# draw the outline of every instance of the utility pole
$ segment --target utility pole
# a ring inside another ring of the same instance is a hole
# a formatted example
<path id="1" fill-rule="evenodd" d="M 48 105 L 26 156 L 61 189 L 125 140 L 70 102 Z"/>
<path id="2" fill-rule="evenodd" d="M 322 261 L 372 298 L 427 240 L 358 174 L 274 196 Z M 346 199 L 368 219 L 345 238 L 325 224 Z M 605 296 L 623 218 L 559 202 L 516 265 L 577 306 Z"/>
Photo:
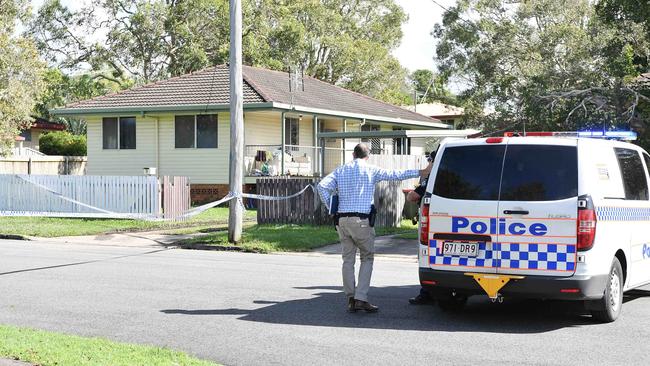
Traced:
<path id="1" fill-rule="evenodd" d="M 230 62 L 229 66 L 230 76 L 230 136 L 231 140 L 230 159 L 230 191 L 234 194 L 238 195 L 242 194 L 243 176 L 243 95 L 242 60 L 242 15 L 241 0 L 230 0 Z M 234 199 L 230 201 L 228 234 L 229 242 L 234 243 L 241 242 L 242 230 L 243 209 L 239 202 L 239 199 Z"/>

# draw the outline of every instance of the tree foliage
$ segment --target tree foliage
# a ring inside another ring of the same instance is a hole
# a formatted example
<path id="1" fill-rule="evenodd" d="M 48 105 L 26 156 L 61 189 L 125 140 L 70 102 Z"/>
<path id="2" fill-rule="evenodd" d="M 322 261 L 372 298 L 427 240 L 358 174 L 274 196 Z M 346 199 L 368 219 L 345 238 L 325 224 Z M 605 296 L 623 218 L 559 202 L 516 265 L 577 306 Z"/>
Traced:
<path id="1" fill-rule="evenodd" d="M 436 50 L 441 72 L 463 79 L 468 88 L 462 94 L 470 124 L 492 131 L 507 127 L 518 129 L 524 128 L 546 130 L 571 130 L 587 128 L 613 128 L 617 127 L 643 129 L 645 121 L 639 110 L 644 108 L 644 94 L 631 82 L 643 69 L 647 70 L 648 38 L 640 23 L 626 22 L 626 29 L 614 27 L 597 14 L 593 2 L 588 0 L 529 0 L 525 1 L 459 0 L 457 4 L 443 15 L 443 23 L 435 28 L 434 34 L 440 41 Z M 486 116 L 483 110 L 487 107 L 496 111 Z"/>
<path id="2" fill-rule="evenodd" d="M 418 103 L 430 103 L 436 101 L 452 105 L 457 105 L 460 103 L 453 94 L 446 87 L 448 83 L 447 77 L 441 74 L 435 74 L 433 71 L 425 69 L 421 69 L 413 72 L 410 76 L 414 88 L 418 96 Z"/>
<path id="3" fill-rule="evenodd" d="M 227 62 L 229 46 L 228 0 L 95 0 L 90 7 L 75 12 L 63 6 L 59 0 L 47 0 L 29 27 L 29 33 L 37 39 L 39 48 L 51 63 L 70 70 L 86 67 L 102 72 L 101 77 L 122 84 L 127 77 L 133 77 L 139 83 L 152 81 L 191 72 L 208 66 Z M 385 99 L 403 99 L 406 72 L 389 52 L 399 44 L 402 35 L 400 26 L 407 19 L 404 13 L 394 0 L 244 0 L 243 58 L 247 64 L 281 70 L 302 68 L 307 75 Z M 103 31 L 103 42 L 96 41 Z"/>
<path id="4" fill-rule="evenodd" d="M 22 37 L 16 37 L 14 34 L 17 21 L 25 19 L 29 13 L 29 8 L 24 0 L 0 0 L 0 155 L 6 153 L 13 144 L 15 136 L 23 129 L 29 126 L 31 122 L 30 114 L 35 101 L 41 93 L 43 64 L 39 60 L 37 50 L 29 39 Z"/>
<path id="5" fill-rule="evenodd" d="M 85 156 L 87 153 L 87 138 L 83 135 L 75 135 L 67 131 L 58 131 L 54 132 L 50 132 L 42 135 L 39 140 L 39 150 L 43 153 L 47 155 L 74 156 Z"/>

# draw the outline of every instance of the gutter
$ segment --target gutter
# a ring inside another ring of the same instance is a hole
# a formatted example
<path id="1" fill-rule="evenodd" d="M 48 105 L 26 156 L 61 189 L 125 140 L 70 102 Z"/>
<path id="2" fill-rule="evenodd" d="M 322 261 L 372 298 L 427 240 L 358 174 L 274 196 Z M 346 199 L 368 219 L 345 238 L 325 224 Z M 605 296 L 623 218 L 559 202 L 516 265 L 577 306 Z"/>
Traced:
<path id="1" fill-rule="evenodd" d="M 299 106 L 292 106 L 288 104 L 273 102 L 264 102 L 262 103 L 244 103 L 244 110 L 254 110 L 259 109 L 302 112 L 306 114 L 310 114 L 340 118 L 344 118 L 380 122 L 385 122 L 410 126 L 414 126 L 444 129 L 453 129 L 453 127 L 443 123 L 434 121 L 428 122 L 389 117 L 385 117 L 365 114 Z M 135 107 L 74 108 L 60 108 L 49 110 L 53 115 L 60 116 L 91 115 L 103 115 L 108 116 L 112 114 L 118 115 L 131 114 L 143 114 L 149 112 L 184 112 L 199 111 L 204 113 L 212 111 L 230 111 L 230 104 L 193 104 L 188 105 L 149 106 Z"/>
<path id="2" fill-rule="evenodd" d="M 273 102 L 273 107 L 279 109 L 288 110 L 313 114 L 317 114 L 321 116 L 329 116 L 333 117 L 355 119 L 379 122 L 386 122 L 406 125 L 426 127 L 432 127 L 444 129 L 453 129 L 453 126 L 450 126 L 444 123 L 432 121 L 433 122 L 427 122 L 403 119 L 399 118 L 377 116 L 358 113 L 344 112 L 315 108 L 305 107 Z"/>

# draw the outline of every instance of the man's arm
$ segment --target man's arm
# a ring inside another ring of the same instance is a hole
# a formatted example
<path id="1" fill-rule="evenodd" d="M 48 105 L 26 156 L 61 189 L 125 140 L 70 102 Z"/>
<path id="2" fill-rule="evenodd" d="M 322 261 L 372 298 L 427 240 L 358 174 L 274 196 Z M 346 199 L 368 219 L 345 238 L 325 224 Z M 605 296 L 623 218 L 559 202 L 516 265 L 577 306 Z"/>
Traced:
<path id="1" fill-rule="evenodd" d="M 326 206 L 329 211 L 330 207 L 329 206 L 332 193 L 336 190 L 337 186 L 336 171 L 334 171 L 321 180 L 317 187 L 320 196 L 323 202 Z"/>
<path id="2" fill-rule="evenodd" d="M 390 180 L 388 181 L 403 180 L 418 177 L 427 177 L 431 171 L 432 167 L 431 161 L 426 168 L 419 170 L 411 169 L 413 170 L 389 170 L 380 168 L 376 169 L 374 177 L 376 182 Z"/>

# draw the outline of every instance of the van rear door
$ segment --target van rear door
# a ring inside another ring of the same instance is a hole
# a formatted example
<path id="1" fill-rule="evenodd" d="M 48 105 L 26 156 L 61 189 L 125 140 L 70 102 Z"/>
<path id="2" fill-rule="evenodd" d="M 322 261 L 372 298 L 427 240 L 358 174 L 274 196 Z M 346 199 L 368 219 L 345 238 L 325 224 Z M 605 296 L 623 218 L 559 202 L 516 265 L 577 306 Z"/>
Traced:
<path id="1" fill-rule="evenodd" d="M 428 253 L 430 269 L 495 273 L 498 259 L 493 246 L 497 239 L 495 225 L 498 215 L 498 199 L 500 178 L 506 147 L 505 143 L 490 144 L 481 139 L 473 141 L 454 141 L 444 144 L 438 154 L 438 160 L 435 175 L 431 177 L 428 191 L 432 193 L 429 202 L 429 240 Z"/>
<path id="2" fill-rule="evenodd" d="M 554 139 L 528 137 L 508 139 L 501 180 L 500 199 L 498 204 L 497 243 L 492 245 L 498 257 L 497 273 L 524 275 L 569 276 L 575 272 L 577 256 L 576 243 L 576 225 L 578 201 L 578 164 L 577 139 Z"/>

